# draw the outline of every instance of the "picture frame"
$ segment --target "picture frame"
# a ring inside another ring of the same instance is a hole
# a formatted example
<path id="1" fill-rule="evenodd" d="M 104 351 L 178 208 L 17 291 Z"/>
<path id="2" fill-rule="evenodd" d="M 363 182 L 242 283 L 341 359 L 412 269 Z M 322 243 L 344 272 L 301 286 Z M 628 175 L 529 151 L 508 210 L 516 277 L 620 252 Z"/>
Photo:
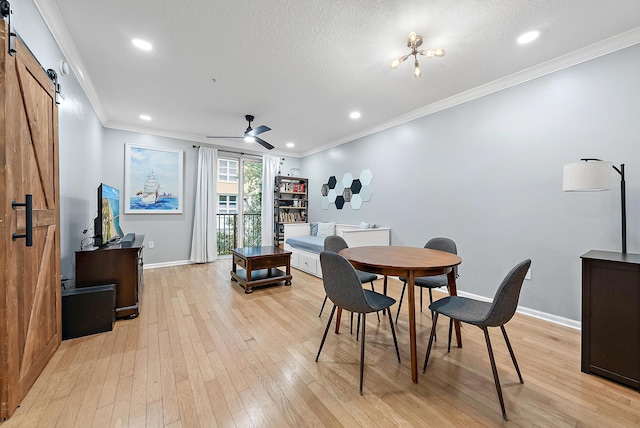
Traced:
<path id="1" fill-rule="evenodd" d="M 125 164 L 124 209 L 125 214 L 183 214 L 184 159 L 184 151 L 177 149 L 161 148 L 142 146 L 125 143 Z"/>

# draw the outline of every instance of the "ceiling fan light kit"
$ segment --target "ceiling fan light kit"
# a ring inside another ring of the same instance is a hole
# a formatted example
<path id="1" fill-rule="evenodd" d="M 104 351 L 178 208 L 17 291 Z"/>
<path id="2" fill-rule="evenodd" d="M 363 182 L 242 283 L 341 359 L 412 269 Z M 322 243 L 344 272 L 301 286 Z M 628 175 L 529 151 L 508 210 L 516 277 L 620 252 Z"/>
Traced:
<path id="1" fill-rule="evenodd" d="M 423 38 L 412 31 L 408 36 L 407 46 L 411 49 L 410 53 L 402 56 L 394 60 L 390 63 L 390 68 L 395 69 L 412 55 L 414 56 L 414 75 L 417 79 L 421 77 L 422 73 L 417 56 L 418 55 L 426 56 L 427 58 L 440 57 L 445 55 L 444 49 L 426 49 L 419 50 L 423 42 Z"/>

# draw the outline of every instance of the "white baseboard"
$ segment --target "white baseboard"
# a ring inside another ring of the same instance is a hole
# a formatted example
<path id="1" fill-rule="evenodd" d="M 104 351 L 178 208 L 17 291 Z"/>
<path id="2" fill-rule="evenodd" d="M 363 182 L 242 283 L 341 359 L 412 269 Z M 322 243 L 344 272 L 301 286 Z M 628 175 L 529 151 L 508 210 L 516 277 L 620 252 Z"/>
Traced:
<path id="1" fill-rule="evenodd" d="M 175 261 L 159 263 L 147 264 L 143 265 L 143 269 L 150 269 L 166 267 L 177 266 L 183 265 L 194 264 L 194 263 L 188 260 L 184 260 L 180 261 Z"/>
<path id="2" fill-rule="evenodd" d="M 578 330 L 581 330 L 581 322 L 536 310 L 528 308 L 522 306 L 518 306 L 516 312 L 525 315 L 530 316 L 547 321 L 564 326 Z M 458 295 L 461 296 L 471 298 L 482 301 L 490 302 L 493 299 L 458 290 Z"/>

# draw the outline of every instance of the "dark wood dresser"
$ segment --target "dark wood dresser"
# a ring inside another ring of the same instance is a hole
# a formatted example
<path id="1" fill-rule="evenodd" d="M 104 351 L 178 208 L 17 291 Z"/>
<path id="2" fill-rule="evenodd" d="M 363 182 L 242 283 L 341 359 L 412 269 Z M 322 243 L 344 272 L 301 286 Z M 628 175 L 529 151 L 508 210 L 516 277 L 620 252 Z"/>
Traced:
<path id="1" fill-rule="evenodd" d="M 86 287 L 116 283 L 116 318 L 135 317 L 139 314 L 139 304 L 142 293 L 143 283 L 143 247 L 144 235 L 136 235 L 135 240 L 130 247 L 123 247 L 119 244 L 110 245 L 103 248 L 89 247 L 81 251 L 76 251 L 76 288 Z"/>
<path id="2" fill-rule="evenodd" d="M 640 384 L 640 254 L 600 251 L 592 250 L 581 256 L 582 260 L 582 347 L 581 372 L 593 373 L 638 389 Z"/>

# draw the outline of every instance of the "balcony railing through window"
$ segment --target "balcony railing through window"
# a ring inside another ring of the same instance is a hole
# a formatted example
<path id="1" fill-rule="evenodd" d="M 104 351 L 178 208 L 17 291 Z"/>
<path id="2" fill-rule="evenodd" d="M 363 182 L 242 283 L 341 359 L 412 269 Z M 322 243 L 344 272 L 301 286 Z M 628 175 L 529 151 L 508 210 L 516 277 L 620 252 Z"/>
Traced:
<path id="1" fill-rule="evenodd" d="M 244 238 L 242 243 L 238 245 L 238 214 L 217 214 L 217 241 L 218 255 L 230 255 L 233 248 L 256 246 L 261 246 L 261 213 L 243 214 L 243 224 Z"/>

